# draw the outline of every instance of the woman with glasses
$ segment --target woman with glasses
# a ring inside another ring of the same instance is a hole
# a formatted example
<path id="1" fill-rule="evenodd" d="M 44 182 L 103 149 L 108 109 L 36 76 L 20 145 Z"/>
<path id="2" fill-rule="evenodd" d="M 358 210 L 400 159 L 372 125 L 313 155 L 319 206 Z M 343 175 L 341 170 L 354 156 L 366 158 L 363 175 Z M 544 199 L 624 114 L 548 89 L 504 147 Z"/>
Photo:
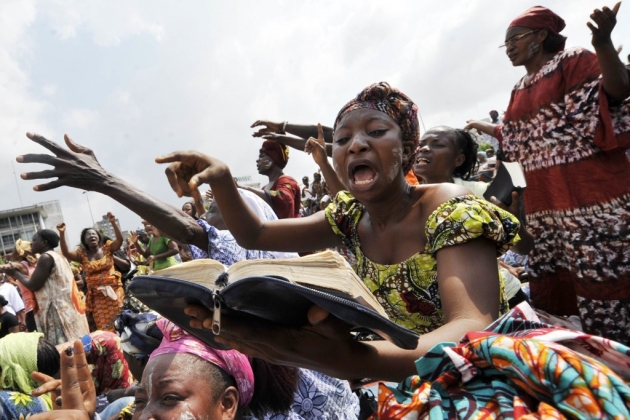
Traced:
<path id="1" fill-rule="evenodd" d="M 625 157 L 625 149 L 630 148 L 630 75 L 613 46 L 611 33 L 616 24 L 618 4 L 611 8 L 596 9 L 590 16 L 594 53 L 582 48 L 565 48 L 566 38 L 559 34 L 565 26 L 563 19 L 548 9 L 539 6 L 531 8 L 512 22 L 506 32 L 505 51 L 513 66 L 525 66 L 526 73 L 513 89 L 510 103 L 500 126 L 473 120 L 467 126 L 495 136 L 500 140 L 507 160 L 521 162 L 529 185 L 524 195 L 528 227 L 536 239 L 529 261 L 531 297 L 536 307 L 558 315 L 580 314 L 585 331 L 630 345 L 630 181 L 630 168 Z"/>

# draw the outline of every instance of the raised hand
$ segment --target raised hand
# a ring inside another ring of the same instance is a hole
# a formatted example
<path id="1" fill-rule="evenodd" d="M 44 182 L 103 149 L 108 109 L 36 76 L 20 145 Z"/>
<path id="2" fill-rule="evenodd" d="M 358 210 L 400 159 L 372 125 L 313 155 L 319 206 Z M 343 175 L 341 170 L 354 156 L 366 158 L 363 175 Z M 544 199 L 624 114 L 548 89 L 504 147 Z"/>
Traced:
<path id="1" fill-rule="evenodd" d="M 327 159 L 326 147 L 323 130 L 321 124 L 318 123 L 318 139 L 311 137 L 307 140 L 305 147 L 305 152 L 312 155 L 314 160 L 320 167 L 326 163 Z"/>
<path id="2" fill-rule="evenodd" d="M 114 215 L 110 212 L 108 212 L 107 215 L 107 217 L 110 223 L 115 223 L 116 219 L 115 215 Z"/>
<path id="3" fill-rule="evenodd" d="M 261 137 L 268 134 L 277 133 L 281 131 L 283 123 L 273 122 L 265 120 L 256 120 L 250 127 L 253 128 L 260 126 L 265 126 L 252 134 L 253 137 Z"/>
<path id="4" fill-rule="evenodd" d="M 139 238 L 137 234 L 133 231 L 132 230 L 129 234 L 131 242 L 134 244 L 137 244 Z"/>
<path id="5" fill-rule="evenodd" d="M 54 156 L 46 154 L 28 154 L 19 156 L 15 159 L 20 163 L 39 163 L 51 165 L 53 169 L 36 172 L 22 173 L 21 178 L 27 180 L 36 179 L 59 178 L 50 182 L 34 186 L 34 191 L 45 191 L 63 186 L 67 186 L 87 190 L 98 190 L 103 184 L 107 174 L 101 166 L 91 149 L 84 147 L 73 142 L 68 135 L 63 136 L 69 151 L 56 143 L 47 139 L 40 135 L 28 132 L 27 137 L 52 152 Z"/>
<path id="6" fill-rule="evenodd" d="M 595 48 L 610 44 L 612 46 L 611 34 L 617 22 L 616 17 L 621 4 L 621 2 L 619 2 L 611 9 L 605 6 L 601 10 L 596 8 L 590 17 L 597 26 L 590 22 L 587 22 L 587 26 L 592 30 L 592 44 Z"/>
<path id="7" fill-rule="evenodd" d="M 61 355 L 61 382 L 40 373 L 34 373 L 33 378 L 44 384 L 32 392 L 34 396 L 39 396 L 49 392 L 54 392 L 61 386 L 61 400 L 53 398 L 57 407 L 61 406 L 61 410 L 35 415 L 30 418 L 38 420 L 47 419 L 93 419 L 96 407 L 96 392 L 84 351 L 83 345 L 80 340 L 76 340 L 73 345 L 74 349 L 68 347 Z"/>
<path id="8" fill-rule="evenodd" d="M 205 192 L 205 196 L 208 200 L 212 201 L 214 198 L 214 197 L 213 193 L 211 189 L 209 189 Z"/>
<path id="9" fill-rule="evenodd" d="M 58 230 L 60 234 L 63 234 L 65 232 L 66 228 L 66 224 L 62 222 L 56 225 L 56 229 Z"/>
<path id="10" fill-rule="evenodd" d="M 233 182 L 228 166 L 216 159 L 196 151 L 179 151 L 154 159 L 158 163 L 172 163 L 166 168 L 165 172 L 171 187 L 179 197 L 186 196 L 192 196 L 194 189 L 205 183 L 209 184 L 211 180 L 216 180 L 224 178 Z"/>

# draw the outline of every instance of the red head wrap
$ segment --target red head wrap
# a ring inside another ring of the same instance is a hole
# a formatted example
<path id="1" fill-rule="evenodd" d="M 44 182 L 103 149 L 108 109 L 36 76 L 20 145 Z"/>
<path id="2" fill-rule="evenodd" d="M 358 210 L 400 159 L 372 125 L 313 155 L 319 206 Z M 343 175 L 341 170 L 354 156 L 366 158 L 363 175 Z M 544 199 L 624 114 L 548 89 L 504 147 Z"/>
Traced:
<path id="1" fill-rule="evenodd" d="M 268 155 L 275 164 L 281 168 L 285 168 L 287 164 L 289 156 L 289 152 L 288 147 L 276 141 L 271 140 L 267 140 L 263 142 L 260 151 Z"/>
<path id="2" fill-rule="evenodd" d="M 418 119 L 418 109 L 415 103 L 403 93 L 392 87 L 386 82 L 379 82 L 371 85 L 367 87 L 358 94 L 356 98 L 347 103 L 339 112 L 335 121 L 334 130 L 344 115 L 358 109 L 367 108 L 377 110 L 385 113 L 391 117 L 400 126 L 402 133 L 403 141 L 413 141 L 413 155 L 409 157 L 409 160 L 403 169 L 406 174 L 413 167 L 418 149 L 420 135 Z"/>
<path id="3" fill-rule="evenodd" d="M 508 28 L 511 28 L 517 26 L 532 29 L 545 29 L 555 35 L 559 34 L 566 26 L 564 20 L 559 16 L 549 9 L 542 6 L 534 6 L 526 11 L 511 22 Z"/>

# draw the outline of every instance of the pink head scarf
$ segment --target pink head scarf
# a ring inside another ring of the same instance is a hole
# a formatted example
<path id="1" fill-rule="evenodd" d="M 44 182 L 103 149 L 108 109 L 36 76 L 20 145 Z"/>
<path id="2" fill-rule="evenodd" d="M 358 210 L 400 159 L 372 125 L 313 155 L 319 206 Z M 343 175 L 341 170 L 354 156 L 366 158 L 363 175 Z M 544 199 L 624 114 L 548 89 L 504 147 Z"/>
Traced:
<path id="1" fill-rule="evenodd" d="M 164 336 L 159 347 L 151 353 L 149 360 L 163 354 L 183 353 L 192 354 L 217 366 L 235 379 L 240 396 L 239 406 L 247 406 L 252 398 L 254 391 L 254 375 L 248 358 L 243 354 L 234 350 L 221 350 L 215 349 L 205 344 L 165 318 L 161 318 L 155 323 L 162 332 Z"/>

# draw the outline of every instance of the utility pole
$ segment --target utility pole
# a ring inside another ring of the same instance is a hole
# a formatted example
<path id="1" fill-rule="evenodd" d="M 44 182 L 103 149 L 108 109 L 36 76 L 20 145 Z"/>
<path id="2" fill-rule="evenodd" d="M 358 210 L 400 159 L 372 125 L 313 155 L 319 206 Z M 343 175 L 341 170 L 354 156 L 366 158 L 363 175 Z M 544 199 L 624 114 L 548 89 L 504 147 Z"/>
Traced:
<path id="1" fill-rule="evenodd" d="M 87 197 L 86 198 L 88 205 L 92 221 L 92 226 L 96 225 L 95 224 L 94 220 L 90 203 L 88 193 L 88 191 L 85 191 L 81 194 L 83 194 Z"/>

